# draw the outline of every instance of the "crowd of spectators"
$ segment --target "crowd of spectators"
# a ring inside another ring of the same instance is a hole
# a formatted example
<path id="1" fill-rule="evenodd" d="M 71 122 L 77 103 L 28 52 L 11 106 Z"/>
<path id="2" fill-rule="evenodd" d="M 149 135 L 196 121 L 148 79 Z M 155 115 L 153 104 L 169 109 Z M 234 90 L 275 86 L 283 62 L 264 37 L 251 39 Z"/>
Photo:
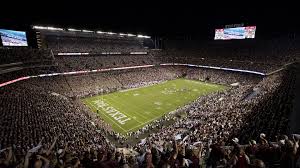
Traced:
<path id="1" fill-rule="evenodd" d="M 50 52 L 50 50 L 44 49 L 46 50 L 41 50 L 26 48 L 0 48 L 0 55 L 1 55 L 0 59 L 1 65 L 4 64 L 16 63 L 23 62 L 21 63 L 30 62 L 38 62 L 49 61 L 53 60 L 53 58 Z"/>
<path id="2" fill-rule="evenodd" d="M 169 80 L 177 78 L 186 76 L 187 78 L 216 83 L 229 85 L 233 83 L 257 83 L 261 78 L 256 75 L 247 74 L 232 72 L 227 72 L 220 70 L 213 70 L 198 68 L 189 68 L 182 66 L 158 66 L 154 67 L 142 68 L 135 69 L 121 70 L 104 72 L 98 73 L 94 73 L 64 76 L 55 76 L 39 78 L 34 78 L 28 81 L 35 85 L 43 88 L 46 90 L 52 91 L 69 97 L 82 97 L 115 91 L 117 90 L 141 86 L 149 83 Z M 222 77 L 226 74 L 226 78 Z"/>
<path id="3" fill-rule="evenodd" d="M 22 77 L 41 74 L 46 73 L 50 73 L 57 72 L 57 70 L 55 65 L 54 58 L 50 51 L 51 50 L 41 50 L 29 48 L 0 48 L 0 83 L 6 82 L 12 80 Z"/>
<path id="4" fill-rule="evenodd" d="M 15 167 L 103 167 L 197 167 L 202 166 L 247 167 L 270 167 L 277 164 L 283 167 L 294 165 L 299 157 L 298 136 L 279 136 L 286 133 L 287 122 L 286 117 L 290 110 L 290 103 L 294 78 L 293 73 L 288 70 L 277 73 L 262 79 L 254 76 L 230 72 L 173 66 L 168 67 L 156 67 L 137 70 L 124 70 L 83 75 L 47 77 L 43 78 L 35 78 L 7 86 L 0 89 L 1 132 L 0 165 Z M 128 145 L 122 136 L 118 136 L 111 128 L 78 100 L 74 95 L 85 96 L 97 94 L 95 90 L 109 92 L 120 89 L 152 84 L 163 81 L 182 77 L 224 84 L 239 83 L 239 86 L 232 87 L 224 92 L 220 92 L 199 98 L 188 105 L 178 109 L 186 113 L 186 118 L 176 119 L 174 123 L 165 127 L 161 122 L 175 116 L 170 115 L 150 124 L 138 131 L 130 134 L 138 138 L 140 134 L 147 132 L 156 127 L 160 131 L 152 133 L 138 144 L 134 145 Z M 112 136 L 123 142 L 126 148 L 117 148 L 105 137 Z M 248 93 L 256 88 L 260 88 L 259 94 L 249 99 L 245 99 Z M 269 152 L 275 155 L 269 158 Z"/>
<path id="5" fill-rule="evenodd" d="M 1 79 L 6 79 L 5 74 L 12 75 L 9 72 L 23 73 L 26 77 L 27 68 L 31 71 L 41 67 L 55 67 L 57 70 L 45 71 L 36 71 L 35 75 L 43 73 L 60 72 L 65 72 L 81 70 L 88 70 L 117 67 L 142 65 L 151 64 L 155 65 L 162 63 L 178 63 L 191 64 L 239 69 L 256 71 L 266 73 L 274 71 L 287 64 L 296 61 L 299 57 L 299 51 L 297 47 L 300 43 L 297 38 L 289 38 L 283 37 L 270 40 L 257 40 L 253 41 L 249 40 L 241 41 L 218 41 L 208 42 L 186 41 L 182 42 L 166 40 L 166 46 L 164 50 L 152 50 L 144 48 L 141 38 L 127 37 L 107 37 L 100 35 L 96 36 L 88 35 L 84 33 L 79 36 L 71 34 L 56 34 L 45 34 L 43 40 L 43 49 L 19 48 L 0 48 L 1 61 L 0 70 Z M 91 53 L 88 55 L 56 55 L 60 52 L 72 53 L 76 52 Z M 131 55 L 130 52 L 138 52 L 145 51 L 145 54 L 135 55 Z M 116 52 L 120 54 L 101 54 L 101 53 Z"/>
<path id="6" fill-rule="evenodd" d="M 229 41 L 217 41 L 169 40 L 165 40 L 165 49 L 161 50 L 154 50 L 148 49 L 143 46 L 143 39 L 134 37 L 126 37 L 99 35 L 93 35 L 86 33 L 78 33 L 62 32 L 58 33 L 48 32 L 42 32 L 43 38 L 44 47 L 53 51 L 55 55 L 59 52 L 65 52 L 69 53 L 80 52 L 93 54 L 82 56 L 57 56 L 56 59 L 62 71 L 96 69 L 107 67 L 128 66 L 142 64 L 173 63 L 181 63 L 194 64 L 227 68 L 232 68 L 256 71 L 267 73 L 275 70 L 288 63 L 296 61 L 299 57 L 299 50 L 297 46 L 300 44 L 299 39 L 294 37 L 275 37 L 271 39 L 264 39 Z M 144 50 L 147 54 L 138 56 L 128 55 L 131 52 L 138 52 Z M 114 52 L 120 52 L 120 55 L 100 55 L 103 53 Z"/>
<path id="7" fill-rule="evenodd" d="M 288 132 L 288 116 L 292 108 L 293 91 L 295 76 L 292 68 L 287 67 L 283 70 L 265 77 L 236 72 L 179 66 L 154 66 L 156 67 L 121 70 L 74 75 L 43 77 L 37 77 L 22 81 L 0 88 L 0 167 L 134 167 L 167 167 L 276 167 L 296 167 L 300 157 L 299 142 L 300 136 Z M 186 63 L 269 72 L 277 69 L 288 63 L 295 61 L 299 56 L 297 39 L 281 39 L 256 41 L 224 42 L 198 43 L 177 43 L 173 46 L 167 43 L 165 51 L 153 51 L 145 49 L 140 39 L 127 37 L 109 38 L 103 36 L 93 37 L 86 35 L 79 37 L 68 34 L 60 35 L 42 35 L 47 50 L 38 50 L 22 48 L 18 49 L 5 48 L 0 50 L 1 64 L 33 62 L 54 61 L 54 67 L 36 67 L 12 73 L 2 73 L 0 81 L 3 82 L 16 76 L 36 75 L 38 73 L 44 73 L 74 71 L 138 65 L 166 63 Z M 176 110 L 185 113 L 184 118 L 169 114 L 128 135 L 139 139 L 143 135 L 148 135 L 138 143 L 133 145 L 126 142 L 127 137 L 114 132 L 111 127 L 81 102 L 79 98 L 112 92 L 118 90 L 139 87 L 158 83 L 180 77 L 227 85 L 230 89 L 201 97 L 187 105 Z M 109 55 L 61 56 L 53 56 L 50 50 L 56 54 L 60 52 L 90 52 L 94 53 L 109 52 L 123 52 L 128 54 Z M 147 54 L 137 55 L 128 55 L 132 51 L 147 51 Z M 109 138 L 114 138 L 115 142 L 123 143 L 123 148 L 117 148 Z M 167 120 L 171 119 L 175 121 L 168 125 L 162 124 Z M 155 127 L 157 131 L 152 132 Z"/>
<path id="8" fill-rule="evenodd" d="M 23 157 L 29 149 L 34 147 L 33 152 L 42 146 L 36 145 L 41 142 L 43 145 L 43 149 L 47 150 L 50 144 L 48 144 L 56 139 L 57 150 L 62 150 L 68 146 L 72 156 L 77 153 L 77 155 L 83 155 L 84 150 L 89 147 L 97 148 L 102 147 L 104 148 L 108 145 L 104 136 L 98 132 L 104 132 L 100 128 L 104 129 L 105 124 L 101 121 L 97 122 L 91 122 L 92 116 L 85 112 L 81 106 L 64 97 L 47 91 L 34 86 L 29 83 L 23 82 L 18 83 L 18 84 L 5 87 L 5 89 L 1 88 L 1 115 L 0 120 L 1 136 L 1 149 L 8 147 L 13 148 L 15 157 L 14 165 L 27 160 Z M 96 127 L 99 123 L 103 125 L 100 127 Z"/>
<path id="9" fill-rule="evenodd" d="M 122 54 L 122 55 L 104 55 L 82 56 L 57 56 L 56 58 L 56 62 L 58 63 L 60 70 L 64 72 L 80 70 L 88 70 L 99 69 L 117 67 L 131 66 L 146 65 L 153 65 L 158 64 L 158 63 L 153 56 L 149 55 L 126 55 Z"/>
<path id="10" fill-rule="evenodd" d="M 120 52 L 141 51 L 145 51 L 143 44 L 143 38 L 131 37 L 126 36 L 122 37 L 117 35 L 112 36 L 108 36 L 105 34 L 95 34 L 83 33 L 77 32 L 79 33 L 61 32 L 53 33 L 45 31 L 42 31 L 41 34 L 43 37 L 43 42 L 48 49 L 52 49 L 55 54 L 61 52 L 63 53 L 68 52 L 85 52 L 90 53 L 113 52 Z"/>
<path id="11" fill-rule="evenodd" d="M 299 38 L 283 37 L 275 37 L 271 39 L 240 40 L 224 41 L 198 41 L 188 40 L 184 41 L 180 40 L 169 40 L 165 41 L 166 49 L 157 54 L 159 58 L 158 59 L 163 62 L 172 62 L 183 63 L 196 64 L 229 68 L 233 68 L 257 71 L 262 72 L 269 72 L 275 70 L 284 65 L 299 59 L 299 45 L 300 43 Z"/>

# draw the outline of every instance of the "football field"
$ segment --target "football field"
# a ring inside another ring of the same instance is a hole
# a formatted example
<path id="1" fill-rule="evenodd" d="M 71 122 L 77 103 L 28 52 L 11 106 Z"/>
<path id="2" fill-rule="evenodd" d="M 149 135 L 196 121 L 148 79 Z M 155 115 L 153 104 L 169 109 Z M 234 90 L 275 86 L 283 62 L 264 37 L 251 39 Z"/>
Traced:
<path id="1" fill-rule="evenodd" d="M 162 83 L 146 87 L 123 90 L 108 94 L 85 98 L 81 100 L 93 111 L 97 113 L 103 120 L 110 124 L 115 131 L 124 135 L 129 132 L 134 132 L 153 121 L 158 119 L 164 115 L 181 107 L 196 99 L 201 96 L 226 89 L 226 86 L 201 82 L 199 81 L 183 79 L 177 79 L 175 80 L 167 81 Z"/>

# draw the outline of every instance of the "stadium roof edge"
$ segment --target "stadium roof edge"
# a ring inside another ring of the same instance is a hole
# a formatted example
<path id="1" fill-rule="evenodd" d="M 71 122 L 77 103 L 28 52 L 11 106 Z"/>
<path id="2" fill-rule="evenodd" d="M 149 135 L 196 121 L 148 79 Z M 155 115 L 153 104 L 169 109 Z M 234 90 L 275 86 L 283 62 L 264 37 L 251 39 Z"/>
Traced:
<path id="1" fill-rule="evenodd" d="M 61 28 L 49 26 L 43 26 L 35 25 L 31 25 L 32 29 L 41 30 L 59 31 L 65 31 L 76 32 L 93 33 L 101 34 L 116 35 L 126 36 L 130 37 L 147 38 L 151 38 L 151 36 L 138 34 L 139 35 L 137 35 L 130 33 L 118 33 L 109 31 L 109 32 L 102 31 L 98 30 L 91 30 L 83 29 L 67 28 Z"/>

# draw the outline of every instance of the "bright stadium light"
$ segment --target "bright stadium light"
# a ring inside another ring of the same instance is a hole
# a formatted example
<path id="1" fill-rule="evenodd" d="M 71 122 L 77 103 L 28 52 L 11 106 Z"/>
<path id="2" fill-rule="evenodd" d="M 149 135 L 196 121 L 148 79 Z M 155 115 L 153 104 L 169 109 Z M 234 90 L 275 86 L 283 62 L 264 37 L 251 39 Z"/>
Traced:
<path id="1" fill-rule="evenodd" d="M 33 26 L 33 29 L 45 29 L 46 31 L 47 27 L 39 26 L 38 26 Z"/>
<path id="2" fill-rule="evenodd" d="M 82 30 L 82 32 L 86 32 L 91 33 L 95 31 L 87 30 Z"/>
<path id="3" fill-rule="evenodd" d="M 104 34 L 106 32 L 100 31 L 95 32 L 99 34 Z"/>
<path id="4" fill-rule="evenodd" d="M 132 37 L 137 35 L 131 34 L 127 34 L 127 36 Z"/>
<path id="5" fill-rule="evenodd" d="M 69 31 L 73 31 L 76 32 L 81 31 L 81 30 L 70 28 L 66 29 Z"/>
<path id="6" fill-rule="evenodd" d="M 149 36 L 141 35 L 137 35 L 138 38 L 152 38 Z"/>
<path id="7" fill-rule="evenodd" d="M 82 30 L 82 32 L 91 33 L 94 31 L 86 30 Z"/>
<path id="8" fill-rule="evenodd" d="M 116 34 L 117 33 L 110 32 L 106 33 L 112 35 Z"/>
<path id="9" fill-rule="evenodd" d="M 37 26 L 33 26 L 33 29 L 48 30 L 54 30 L 61 31 L 64 29 L 60 28 L 51 27 Z"/>
<path id="10" fill-rule="evenodd" d="M 64 29 L 52 27 L 48 27 L 48 30 L 62 30 Z"/>
<path id="11" fill-rule="evenodd" d="M 120 36 L 124 36 L 127 35 L 123 33 L 119 33 Z"/>

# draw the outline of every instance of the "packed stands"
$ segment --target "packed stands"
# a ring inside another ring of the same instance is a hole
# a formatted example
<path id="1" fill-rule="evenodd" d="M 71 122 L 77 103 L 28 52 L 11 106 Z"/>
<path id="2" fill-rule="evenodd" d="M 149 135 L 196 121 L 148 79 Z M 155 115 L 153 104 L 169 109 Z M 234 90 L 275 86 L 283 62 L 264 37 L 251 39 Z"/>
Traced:
<path id="1" fill-rule="evenodd" d="M 26 48 L 0 48 L 0 78 L 0 83 L 5 82 L 16 79 L 20 77 L 24 77 L 32 75 L 37 75 L 45 73 L 50 73 L 57 72 L 56 70 L 56 66 L 54 60 L 54 56 L 51 52 L 50 50 L 42 50 Z"/>
<path id="2" fill-rule="evenodd" d="M 189 78 L 193 78 L 199 74 L 204 74 L 201 70 L 192 68 L 185 71 L 179 67 L 161 68 L 151 68 L 140 71 L 109 72 L 101 74 L 86 75 L 63 77 L 52 77 L 31 79 L 14 84 L 1 89 L 1 108 L 6 112 L 1 114 L 2 133 L 1 146 L 8 147 L 15 144 L 14 150 L 16 155 L 23 156 L 32 147 L 36 145 L 44 138 L 42 143 L 46 149 L 57 136 L 58 150 L 61 151 L 68 145 L 68 152 L 74 152 L 68 157 L 73 157 L 85 167 L 90 164 L 97 164 L 101 165 L 106 163 L 91 160 L 93 153 L 89 154 L 89 159 L 86 164 L 83 157 L 86 147 L 101 151 L 108 147 L 117 150 L 109 146 L 103 137 L 107 134 L 114 134 L 113 131 L 109 131 L 109 126 L 105 124 L 98 118 L 89 113 L 87 109 L 79 103 L 76 99 L 74 100 L 57 93 L 72 93 L 78 95 L 84 91 L 93 92 L 98 89 L 90 89 L 105 79 L 108 83 L 102 83 L 99 88 L 109 87 L 113 89 L 121 87 L 128 87 L 132 85 L 138 86 L 136 82 L 145 82 L 167 80 L 181 75 L 180 72 L 187 72 Z M 281 119 L 287 115 L 288 111 L 278 111 L 278 113 L 270 113 L 264 110 L 270 107 L 277 109 L 284 106 L 290 94 L 291 87 L 283 84 L 290 81 L 291 76 L 286 75 L 288 71 L 275 74 L 262 80 L 255 78 L 246 82 L 238 88 L 200 98 L 194 102 L 189 107 L 185 107 L 188 115 L 186 119 L 178 121 L 172 125 L 167 127 L 158 124 L 160 131 L 149 136 L 147 143 L 156 144 L 166 141 L 172 140 L 172 136 L 180 133 L 184 135 L 189 135 L 187 147 L 199 141 L 203 142 L 201 156 L 206 155 L 205 148 L 210 144 L 218 144 L 222 142 L 229 145 L 232 137 L 240 137 L 240 142 L 246 143 L 253 138 L 255 139 L 262 131 L 269 135 L 270 140 L 274 140 L 274 135 L 277 135 L 281 130 L 285 133 L 286 120 Z M 216 72 L 211 74 L 210 80 L 221 83 L 243 82 L 244 76 L 233 73 L 234 77 L 228 78 L 221 73 Z M 247 120 L 251 116 L 256 117 L 256 114 L 261 115 L 268 114 L 268 119 L 272 118 L 275 122 L 260 122 L 260 130 L 250 129 L 252 125 L 261 120 Z M 262 89 L 259 95 L 251 100 L 243 101 L 243 99 L 248 90 L 254 87 L 258 87 Z M 181 154 L 180 157 L 172 157 L 175 161 L 163 163 L 166 164 L 178 164 L 176 159 L 193 159 Z M 157 157 L 171 157 L 159 152 L 157 149 L 151 149 L 156 151 Z M 145 159 L 141 164 L 154 164 L 159 165 L 159 161 L 147 163 L 149 160 Z M 143 150 L 143 146 L 132 146 L 137 151 Z M 182 145 L 179 145 L 181 149 L 177 149 L 173 146 L 173 152 L 178 150 L 183 153 Z M 35 161 L 37 156 L 27 156 L 31 161 Z M 129 163 L 117 162 L 118 165 L 129 164 Z M 265 125 L 274 123 L 277 127 Z M 147 149 L 145 155 L 152 155 Z M 79 77 L 85 84 L 78 82 Z M 97 130 L 102 130 L 101 134 L 97 134 Z M 255 132 L 248 134 L 248 129 Z M 48 159 L 50 155 L 42 155 Z M 235 79 L 233 82 L 227 79 Z M 269 130 L 269 128 L 277 128 L 273 130 Z M 146 129 L 139 131 L 142 132 L 148 130 Z M 20 133 L 15 135 L 15 131 Z M 279 121 L 283 122 L 281 125 Z M 14 122 L 20 120 L 20 122 Z"/>
<path id="3" fill-rule="evenodd" d="M 232 42 L 191 43 L 168 45 L 165 50 L 155 51 L 144 48 L 140 39 L 133 37 L 114 37 L 84 33 L 79 34 L 68 32 L 42 32 L 44 43 L 44 50 L 24 49 L 17 50 L 5 49 L 0 50 L 4 64 L 22 62 L 18 66 L 34 62 L 38 62 L 31 67 L 1 74 L 1 82 L 22 76 L 31 76 L 29 79 L 17 82 L 0 88 L 0 167 L 131 167 L 135 168 L 142 167 L 262 167 L 296 167 L 296 162 L 300 155 L 299 144 L 300 136 L 288 131 L 288 117 L 292 109 L 291 104 L 295 79 L 294 68 L 290 66 L 282 67 L 287 63 L 293 62 L 299 56 L 297 39 L 286 44 L 287 39 L 260 41 L 244 41 L 240 43 Z M 184 112 L 185 117 L 180 117 L 170 114 L 149 124 L 137 131 L 130 133 L 130 136 L 140 140 L 140 143 L 129 143 L 128 138 L 113 131 L 111 127 L 82 103 L 79 98 L 117 91 L 122 89 L 133 88 L 159 83 L 176 78 L 185 78 L 226 85 L 229 89 L 202 97 L 176 110 Z M 194 67 L 190 67 L 183 65 L 158 65 L 162 63 L 178 63 L 214 66 L 268 72 L 283 68 L 277 72 L 266 76 L 245 73 Z M 99 69 L 132 66 L 137 65 L 156 65 L 151 67 L 79 74 L 48 76 L 35 76 L 38 74 Z M 92 53 L 87 55 L 57 55 L 61 52 L 75 53 L 73 52 Z M 169 119 L 176 121 L 168 125 L 162 124 Z M 141 51 L 148 53 L 134 55 L 129 53 Z M 120 54 L 102 54 L 102 52 L 120 52 Z"/>
<path id="4" fill-rule="evenodd" d="M 166 42 L 166 49 L 161 57 L 163 62 L 171 62 L 195 64 L 222 67 L 241 69 L 252 70 L 266 73 L 277 69 L 286 64 L 294 61 L 299 58 L 299 46 L 300 42 L 298 38 L 279 37 L 268 40 L 264 39 L 223 41 L 175 41 L 170 40 Z"/>
<path id="5" fill-rule="evenodd" d="M 98 55 L 94 56 L 57 56 L 56 59 L 57 62 L 61 71 L 64 72 L 80 70 L 86 70 L 101 69 L 105 68 L 122 67 L 127 66 L 148 65 L 153 65 L 157 64 L 157 62 L 153 56 L 149 55 Z"/>
<path id="6" fill-rule="evenodd" d="M 50 50 L 42 50 L 23 48 L 4 48 L 0 49 L 1 60 L 1 64 L 8 64 L 21 62 L 24 63 L 30 63 L 39 62 L 50 61 L 54 58 L 53 57 L 50 52 Z"/>
<path id="7" fill-rule="evenodd" d="M 49 48 L 47 49 L 52 49 L 55 54 L 59 53 L 84 52 L 92 53 L 111 52 L 120 52 L 141 51 L 145 51 L 143 44 L 143 39 L 135 37 L 131 37 L 123 36 L 123 37 L 115 35 L 113 36 L 105 34 L 86 33 L 82 32 L 67 32 L 65 31 L 61 32 L 41 31 L 42 39 L 44 43 L 44 47 Z"/>

